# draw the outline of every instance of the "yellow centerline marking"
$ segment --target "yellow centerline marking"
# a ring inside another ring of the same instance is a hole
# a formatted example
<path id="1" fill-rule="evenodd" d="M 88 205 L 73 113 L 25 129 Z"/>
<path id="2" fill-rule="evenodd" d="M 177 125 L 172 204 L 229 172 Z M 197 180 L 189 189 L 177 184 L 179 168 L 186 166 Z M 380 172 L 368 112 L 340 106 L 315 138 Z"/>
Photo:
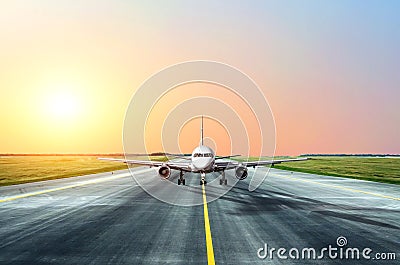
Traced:
<path id="1" fill-rule="evenodd" d="M 214 253 L 213 248 L 211 232 L 209 220 L 208 209 L 207 202 L 206 198 L 205 185 L 202 185 L 203 200 L 204 210 L 205 233 L 206 237 L 206 243 L 207 255 L 208 265 L 215 265 Z"/>
<path id="2" fill-rule="evenodd" d="M 294 180 L 303 181 L 301 182 L 311 183 L 323 186 L 330 187 L 343 190 L 370 195 L 377 197 L 379 197 L 389 199 L 400 201 L 400 198 L 395 197 L 366 191 L 350 188 L 345 187 L 337 185 L 332 184 L 328 184 L 310 180 L 293 177 L 273 174 L 274 175 L 276 176 Z"/>
<path id="3" fill-rule="evenodd" d="M 108 181 L 112 180 L 126 177 L 130 176 L 130 173 L 122 173 L 117 175 L 108 177 L 104 177 L 100 179 L 98 179 L 83 181 L 79 183 L 56 188 L 49 189 L 18 195 L 8 197 L 1 199 L 0 198 L 0 203 L 7 202 L 23 198 L 39 195 L 67 189 L 94 184 Z M 134 173 L 141 173 L 149 170 L 147 169 L 143 170 L 141 170 Z"/>

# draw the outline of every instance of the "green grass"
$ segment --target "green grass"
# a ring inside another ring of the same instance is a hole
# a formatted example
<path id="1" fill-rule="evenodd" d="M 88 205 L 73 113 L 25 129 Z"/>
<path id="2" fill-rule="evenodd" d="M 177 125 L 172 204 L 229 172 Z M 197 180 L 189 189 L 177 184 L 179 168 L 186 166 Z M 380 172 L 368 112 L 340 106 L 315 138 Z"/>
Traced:
<path id="1" fill-rule="evenodd" d="M 78 155 L 67 156 L 47 155 L 35 155 L 33 156 L 0 156 L 0 186 L 19 184 L 38 181 L 55 179 L 99 173 L 103 172 L 107 172 L 124 169 L 127 169 L 127 165 L 120 162 L 106 161 L 97 159 L 98 156 Z M 164 161 L 168 159 L 164 156 L 152 156 L 150 160 L 157 161 Z M 132 159 L 147 159 L 147 157 L 132 157 Z M 123 158 L 122 156 L 117 158 Z"/>
<path id="2" fill-rule="evenodd" d="M 46 180 L 70 177 L 118 170 L 123 169 L 127 169 L 127 167 L 124 163 L 104 161 L 98 160 L 96 156 L 4 156 L 0 158 L 0 186 L 18 184 Z"/>
<path id="3" fill-rule="evenodd" d="M 112 171 L 128 168 L 125 164 L 117 162 L 101 161 L 97 159 L 97 156 L 4 156 L 0 158 L 0 186 L 2 186 L 69 177 Z M 325 175 L 351 178 L 391 183 L 400 184 L 400 158 L 347 157 L 313 157 L 312 160 L 297 162 L 277 164 L 273 167 L 280 169 Z M 165 161 L 167 157 L 162 156 L 158 157 L 151 157 L 152 160 L 159 161 Z M 250 160 L 258 160 L 258 158 L 250 158 Z"/>
<path id="4" fill-rule="evenodd" d="M 400 158 L 385 158 L 363 157 L 313 157 L 311 160 L 298 162 L 286 163 L 278 164 L 273 167 L 285 170 L 302 172 L 316 174 L 342 177 L 389 183 L 396 184 L 400 184 Z"/>

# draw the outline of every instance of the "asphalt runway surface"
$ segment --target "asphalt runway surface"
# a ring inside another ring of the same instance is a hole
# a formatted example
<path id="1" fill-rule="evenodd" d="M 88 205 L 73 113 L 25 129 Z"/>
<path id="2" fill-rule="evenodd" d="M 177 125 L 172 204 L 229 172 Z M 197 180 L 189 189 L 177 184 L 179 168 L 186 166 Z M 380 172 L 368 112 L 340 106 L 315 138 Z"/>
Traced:
<path id="1" fill-rule="evenodd" d="M 148 179 L 147 190 L 156 190 L 177 203 L 193 203 L 197 206 L 175 206 L 158 200 L 149 195 L 135 183 L 127 170 L 72 178 L 18 185 L 0 188 L 0 264 L 215 264 L 399 264 L 400 254 L 400 187 L 395 185 L 291 172 L 272 169 L 270 175 L 256 191 L 248 192 L 248 179 L 239 182 L 232 187 L 216 185 L 218 174 L 207 174 L 208 183 L 204 190 L 199 184 L 200 174 L 186 174 L 186 183 L 188 187 L 174 186 L 173 190 L 165 189 L 166 180 L 160 180 L 153 169 L 140 167 L 134 170 L 144 179 Z M 346 248 L 371 249 L 366 258 L 361 255 L 358 260 L 339 256 L 341 248 L 345 254 Z M 326 252 L 319 258 L 320 250 L 330 245 L 337 248 L 337 257 L 329 257 Z M 303 259 L 301 255 L 304 248 L 312 248 L 318 251 L 315 258 L 306 251 Z M 221 189 L 231 189 L 223 196 L 216 199 Z M 276 255 L 279 248 L 287 249 L 281 256 Z M 234 183 L 232 175 L 227 174 L 228 183 Z M 169 180 L 175 182 L 178 176 L 175 172 Z M 269 254 L 264 257 L 266 243 Z M 206 198 L 208 202 L 205 206 L 200 203 Z M 188 188 L 192 192 L 179 192 Z M 294 248 L 300 252 L 297 258 Z M 270 254 L 271 248 L 277 249 Z"/>

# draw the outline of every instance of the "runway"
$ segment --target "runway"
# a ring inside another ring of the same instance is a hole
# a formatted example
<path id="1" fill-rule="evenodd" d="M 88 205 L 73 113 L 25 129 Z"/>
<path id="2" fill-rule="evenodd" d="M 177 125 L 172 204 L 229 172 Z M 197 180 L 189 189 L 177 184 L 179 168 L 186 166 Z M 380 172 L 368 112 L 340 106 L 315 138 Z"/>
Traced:
<path id="1" fill-rule="evenodd" d="M 72 178 L 18 185 L 0 188 L 0 264 L 213 264 L 314 264 L 398 264 L 400 256 L 400 187 L 395 185 L 284 171 L 272 169 L 269 176 L 255 192 L 248 192 L 249 179 L 239 182 L 222 197 L 206 204 L 207 209 L 202 205 L 187 207 L 170 205 L 151 197 L 136 184 L 127 170 Z M 286 251 L 286 259 L 277 256 L 260 258 L 257 252 L 267 244 L 269 248 L 298 248 L 312 248 L 319 250 L 330 245 L 337 247 L 337 237 L 345 237 L 347 244 L 342 247 L 371 248 L 370 260 L 361 258 L 357 260 L 324 257 L 320 259 L 314 258 L 291 258 Z M 195 192 L 187 193 L 166 193 L 174 201 L 201 202 L 206 195 L 209 201 L 217 189 L 227 189 L 227 187 L 209 184 L 202 195 L 198 174 L 186 174 L 186 183 Z M 137 174 L 150 180 L 157 178 L 153 169 L 140 167 L 136 169 Z M 388 255 L 394 252 L 396 260 L 377 260 L 376 253 Z M 165 179 L 150 184 L 152 189 L 163 190 Z M 205 222 L 207 212 L 211 237 L 206 240 L 207 228 Z M 210 173 L 207 177 L 210 182 L 219 176 Z M 228 181 L 232 181 L 233 176 L 227 174 Z M 173 174 L 171 181 L 176 180 L 177 174 Z M 211 239 L 212 258 L 209 251 Z"/>

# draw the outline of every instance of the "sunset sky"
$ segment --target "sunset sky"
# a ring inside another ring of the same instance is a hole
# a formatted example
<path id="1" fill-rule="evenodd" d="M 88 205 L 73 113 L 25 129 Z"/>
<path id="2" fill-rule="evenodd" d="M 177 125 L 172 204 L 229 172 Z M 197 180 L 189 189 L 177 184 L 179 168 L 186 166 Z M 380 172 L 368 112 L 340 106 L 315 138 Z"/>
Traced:
<path id="1" fill-rule="evenodd" d="M 0 153 L 122 153 L 122 135 L 125 112 L 133 94 L 146 79 L 167 66 L 190 60 L 212 60 L 232 65 L 250 76 L 258 85 L 268 100 L 276 122 L 276 155 L 297 155 L 307 153 L 400 153 L 400 1 L 130 1 L 57 1 L 43 0 L 21 1 L 2 1 L 0 6 Z M 186 152 L 198 137 L 198 128 L 189 122 L 178 141 Z M 208 130 L 221 145 L 228 144 L 227 134 L 219 124 L 210 120 Z M 177 95 L 162 103 L 166 108 L 179 103 Z M 153 130 L 160 130 L 156 123 Z"/>

